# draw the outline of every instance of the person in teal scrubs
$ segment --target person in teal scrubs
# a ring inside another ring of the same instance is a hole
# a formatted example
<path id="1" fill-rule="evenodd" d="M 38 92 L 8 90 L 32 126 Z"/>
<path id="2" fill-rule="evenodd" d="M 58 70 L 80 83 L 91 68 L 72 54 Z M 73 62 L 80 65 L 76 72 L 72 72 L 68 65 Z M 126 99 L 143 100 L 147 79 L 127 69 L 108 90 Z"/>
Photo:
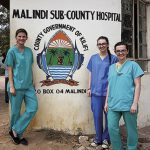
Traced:
<path id="1" fill-rule="evenodd" d="M 5 64 L 7 65 L 8 69 L 8 73 L 9 81 L 7 86 L 7 90 L 9 95 L 11 109 L 10 120 L 10 129 L 9 133 L 12 139 L 15 144 L 19 144 L 21 143 L 27 146 L 28 142 L 25 138 L 21 137 L 37 111 L 38 107 L 37 97 L 35 91 L 33 84 L 32 66 L 33 62 L 33 57 L 32 50 L 28 47 L 25 46 L 25 43 L 28 37 L 27 32 L 25 29 L 18 29 L 16 32 L 16 45 L 12 46 L 9 50 L 6 57 Z M 25 110 L 21 115 L 20 113 L 23 100 L 24 100 L 25 106 Z"/>
<path id="2" fill-rule="evenodd" d="M 111 65 L 109 69 L 108 78 L 108 87 L 107 96 L 105 104 L 105 109 L 106 113 L 108 110 L 108 128 L 110 136 L 112 147 L 113 150 L 123 150 L 120 134 L 119 123 L 121 116 L 123 116 L 127 132 L 127 145 L 126 150 L 137 150 L 138 142 L 137 122 L 138 104 L 139 99 L 140 95 L 141 85 L 141 77 L 145 74 L 137 63 L 133 61 L 127 60 L 127 55 L 129 51 L 128 49 L 128 45 L 122 42 L 118 42 L 115 46 L 114 48 L 117 56 L 119 60 L 120 61 L 115 64 Z"/>
<path id="3" fill-rule="evenodd" d="M 107 124 L 107 113 L 104 112 L 104 108 L 108 83 L 108 74 L 109 66 L 112 64 L 117 62 L 118 60 L 116 56 L 111 54 L 109 50 L 109 42 L 108 38 L 104 36 L 100 36 L 97 40 L 97 46 L 99 50 L 99 53 L 92 55 L 87 66 L 87 68 L 89 71 L 89 81 L 87 94 L 91 97 L 91 109 L 93 113 L 96 135 L 92 143 L 91 142 L 91 146 L 96 147 L 94 146 L 102 145 L 103 148 L 108 148 L 110 143 L 110 141 Z M 103 114 L 105 117 L 105 127 L 103 124 Z"/>

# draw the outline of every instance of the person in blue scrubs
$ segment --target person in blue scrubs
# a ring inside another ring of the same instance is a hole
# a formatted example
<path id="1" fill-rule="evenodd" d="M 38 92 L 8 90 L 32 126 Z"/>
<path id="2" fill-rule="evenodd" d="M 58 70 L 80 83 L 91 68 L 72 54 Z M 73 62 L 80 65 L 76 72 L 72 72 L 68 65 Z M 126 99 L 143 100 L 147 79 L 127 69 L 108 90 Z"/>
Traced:
<path id="1" fill-rule="evenodd" d="M 109 66 L 112 64 L 117 62 L 118 60 L 116 56 L 111 54 L 109 50 L 109 41 L 107 37 L 103 36 L 102 36 L 97 39 L 97 46 L 99 50 L 99 53 L 92 55 L 87 66 L 87 68 L 89 71 L 89 77 L 88 90 L 87 92 L 88 96 L 91 96 L 91 109 L 93 113 L 96 135 L 92 143 L 91 142 L 91 146 L 95 146 L 102 145 L 103 148 L 108 148 L 110 140 L 109 137 L 108 129 L 107 124 L 107 115 L 104 111 L 104 106 L 106 97 L 106 93 L 108 84 L 108 74 Z M 105 127 L 103 127 L 103 113 L 105 116 Z"/>
<path id="2" fill-rule="evenodd" d="M 27 32 L 25 29 L 18 29 L 16 32 L 16 45 L 12 46 L 9 50 L 6 57 L 5 64 L 7 65 L 8 69 L 8 74 L 9 80 L 8 84 L 7 89 L 9 96 L 11 109 L 10 120 L 10 129 L 9 133 L 12 139 L 12 140 L 15 144 L 19 144 L 21 143 L 25 145 L 28 145 L 28 141 L 24 138 L 21 137 L 37 111 L 38 107 L 37 96 L 36 98 L 35 90 L 33 84 L 32 67 L 33 61 L 33 57 L 32 50 L 28 47 L 25 46 L 25 43 L 28 37 Z M 23 100 L 24 100 L 25 106 L 25 110 L 21 115 L 20 113 Z"/>
<path id="3" fill-rule="evenodd" d="M 119 60 L 120 61 L 115 64 L 111 65 L 108 76 L 108 92 L 105 105 L 105 109 L 106 113 L 108 110 L 108 126 L 112 148 L 114 150 L 123 150 L 120 134 L 119 123 L 121 117 L 123 116 L 127 132 L 127 145 L 126 150 L 137 150 L 138 142 L 137 122 L 138 104 L 139 99 L 140 95 L 141 85 L 141 77 L 145 74 L 137 63 L 133 61 L 127 60 L 127 55 L 129 51 L 128 49 L 128 45 L 122 42 L 118 42 L 115 46 L 114 48 L 117 56 Z"/>

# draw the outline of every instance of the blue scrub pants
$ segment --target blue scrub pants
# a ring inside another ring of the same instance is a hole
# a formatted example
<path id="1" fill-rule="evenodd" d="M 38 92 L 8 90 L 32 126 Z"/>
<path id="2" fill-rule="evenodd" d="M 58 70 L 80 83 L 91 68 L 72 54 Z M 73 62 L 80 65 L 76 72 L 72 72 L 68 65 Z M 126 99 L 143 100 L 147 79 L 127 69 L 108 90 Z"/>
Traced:
<path id="1" fill-rule="evenodd" d="M 138 140 L 137 123 L 137 113 L 133 114 L 132 114 L 128 111 L 113 111 L 109 110 L 108 113 L 108 126 L 110 138 L 113 150 L 123 150 L 120 134 L 119 123 L 119 121 L 122 115 L 125 123 L 125 124 L 127 132 L 127 146 L 126 150 L 137 150 Z"/>
<path id="2" fill-rule="evenodd" d="M 31 121 L 37 111 L 38 107 L 37 96 L 36 98 L 35 89 L 32 87 L 29 88 L 25 90 L 16 90 L 16 96 L 14 96 L 9 93 L 10 102 L 11 106 L 11 113 L 10 128 L 12 129 L 21 137 L 23 133 Z M 20 114 L 22 103 L 24 99 L 25 105 L 25 112 L 22 114 Z"/>
<path id="3" fill-rule="evenodd" d="M 107 115 L 104 111 L 105 99 L 107 98 L 104 96 L 98 96 L 92 95 L 91 98 L 91 109 L 93 113 L 94 121 L 95 129 L 96 133 L 96 137 L 95 138 L 96 142 L 101 143 L 106 139 L 108 141 L 110 141 L 109 137 L 108 128 L 107 119 Z M 103 113 L 105 116 L 105 129 L 103 129 Z"/>

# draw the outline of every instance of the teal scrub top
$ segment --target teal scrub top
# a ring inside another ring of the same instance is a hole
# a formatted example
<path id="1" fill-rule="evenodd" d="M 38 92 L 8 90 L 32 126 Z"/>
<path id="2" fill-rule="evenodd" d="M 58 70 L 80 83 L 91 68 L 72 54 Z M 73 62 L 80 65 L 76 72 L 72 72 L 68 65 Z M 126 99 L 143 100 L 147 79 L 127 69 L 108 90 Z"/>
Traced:
<path id="1" fill-rule="evenodd" d="M 16 90 L 28 89 L 31 85 L 32 87 L 32 71 L 33 57 L 32 50 L 26 46 L 23 52 L 20 52 L 18 48 L 15 46 L 14 46 L 10 48 L 7 54 L 5 62 L 6 65 L 13 68 L 13 74 L 14 86 Z M 7 90 L 9 91 L 10 86 L 8 82 Z"/>
<path id="2" fill-rule="evenodd" d="M 134 92 L 135 88 L 134 81 L 135 78 L 140 77 L 144 75 L 144 73 L 140 67 L 136 62 L 127 60 L 117 72 L 116 64 L 111 65 L 109 70 L 108 77 L 109 86 L 108 101 L 108 106 L 109 110 L 118 111 L 130 111 L 130 109 L 134 99 Z"/>

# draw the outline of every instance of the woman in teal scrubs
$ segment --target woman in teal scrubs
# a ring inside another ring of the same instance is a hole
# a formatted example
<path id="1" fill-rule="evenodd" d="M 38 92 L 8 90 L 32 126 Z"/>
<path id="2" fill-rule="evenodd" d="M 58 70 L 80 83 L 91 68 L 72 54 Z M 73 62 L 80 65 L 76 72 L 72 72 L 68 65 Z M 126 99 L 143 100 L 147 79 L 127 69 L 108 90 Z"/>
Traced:
<path id="1" fill-rule="evenodd" d="M 106 101 L 105 106 L 105 111 L 108 111 L 108 128 L 112 145 L 112 149 L 115 150 L 123 150 L 120 134 L 119 127 L 119 122 L 122 115 L 123 117 L 127 132 L 127 146 L 126 150 L 137 150 L 138 140 L 137 123 L 138 103 L 140 95 L 141 85 L 141 78 L 144 74 L 144 73 L 140 67 L 136 62 L 127 60 L 128 48 L 126 44 L 122 42 L 118 42 L 115 46 L 115 52 L 119 60 L 117 63 L 112 65 L 109 70 L 108 79 L 108 89 Z"/>
<path id="2" fill-rule="evenodd" d="M 21 143 L 25 145 L 29 144 L 25 138 L 21 138 L 23 133 L 31 121 L 37 111 L 38 107 L 37 96 L 36 98 L 35 90 L 33 84 L 32 70 L 33 58 L 32 50 L 24 45 L 27 39 L 27 31 L 24 29 L 18 29 L 16 32 L 16 45 L 12 46 L 9 50 L 6 58 L 5 63 L 8 67 L 8 72 L 9 82 L 7 88 L 10 100 L 11 110 L 10 127 L 10 131 L 9 133 L 14 143 L 17 144 Z M 20 113 L 23 100 L 24 100 L 25 106 L 25 110 L 26 111 L 21 114 Z"/>

